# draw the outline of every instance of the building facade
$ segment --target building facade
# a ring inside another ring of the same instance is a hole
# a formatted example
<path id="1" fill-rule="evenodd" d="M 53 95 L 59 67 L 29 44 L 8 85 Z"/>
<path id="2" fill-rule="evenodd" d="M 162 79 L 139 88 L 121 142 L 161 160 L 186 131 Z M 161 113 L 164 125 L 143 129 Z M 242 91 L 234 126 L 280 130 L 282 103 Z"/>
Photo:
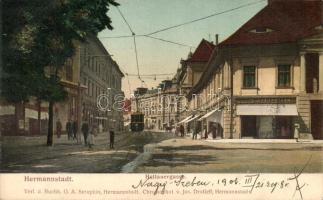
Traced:
<path id="1" fill-rule="evenodd" d="M 28 136 L 41 135 L 46 135 L 48 130 L 48 102 L 40 101 L 33 97 L 31 97 L 28 102 L 24 102 L 13 104 L 3 101 L 0 106 L 1 128 L 2 135 L 24 135 Z M 77 48 L 73 57 L 68 59 L 62 68 L 58 71 L 58 75 L 62 84 L 67 92 L 67 99 L 63 102 L 55 103 L 53 109 L 54 133 L 56 130 L 56 122 L 59 120 L 63 125 L 63 131 L 65 131 L 65 123 L 70 119 L 77 121 L 77 117 L 81 116 L 80 109 L 78 109 L 77 104 L 80 99 L 81 92 L 85 87 L 79 84 L 80 78 L 79 74 L 80 72 L 80 52 Z M 44 72 L 48 75 L 51 73 L 51 68 L 47 67 Z M 78 47 L 79 43 L 76 42 L 73 44 Z"/>
<path id="2" fill-rule="evenodd" d="M 95 36 L 90 36 L 85 43 L 74 42 L 75 48 L 75 52 L 74 56 L 68 59 L 65 64 L 58 73 L 61 83 L 67 92 L 67 99 L 62 102 L 54 103 L 54 111 L 53 118 L 54 126 L 54 134 L 56 131 L 56 124 L 59 120 L 62 125 L 62 131 L 65 132 L 66 124 L 69 120 L 77 122 L 78 129 L 80 132 L 82 121 L 89 120 L 91 124 L 102 125 L 104 129 L 112 126 L 119 130 L 123 125 L 122 111 L 99 111 L 97 100 L 100 94 L 106 94 L 110 92 L 109 108 L 111 108 L 115 102 L 112 97 L 115 95 L 120 95 L 120 103 L 123 98 L 121 87 L 121 80 L 123 75 L 118 66 L 108 53 L 100 41 Z M 0 107 L 1 131 L 3 135 L 46 135 L 48 127 L 48 102 L 40 102 L 35 98 L 30 98 L 29 102 L 25 102 L 12 104 L 2 101 Z M 49 67 L 44 70 L 47 74 L 51 73 Z M 106 101 L 102 103 L 102 107 L 106 108 Z"/>
<path id="3" fill-rule="evenodd" d="M 144 122 L 146 130 L 153 130 L 157 131 L 164 130 L 170 130 L 175 128 L 175 125 L 178 120 L 177 109 L 177 88 L 175 83 L 171 80 L 164 80 L 156 89 L 146 90 L 141 90 L 144 88 L 138 88 L 135 96 L 132 100 L 132 105 L 131 105 L 133 114 L 139 112 L 144 114 Z"/>
<path id="4" fill-rule="evenodd" d="M 218 127 L 216 134 L 222 138 L 293 138 L 296 128 L 300 133 L 300 137 L 306 139 L 322 139 L 322 110 L 323 66 L 322 59 L 323 44 L 321 11 L 322 1 L 304 1 L 300 0 L 290 1 L 269 1 L 267 6 L 253 17 L 236 32 L 217 46 L 199 82 L 193 87 L 188 96 L 190 106 L 199 112 L 200 116 L 195 120 L 205 122 L 201 129 L 211 131 L 213 127 Z"/>
<path id="5" fill-rule="evenodd" d="M 80 78 L 83 86 L 84 84 L 87 88 L 82 94 L 82 120 L 87 120 L 92 125 L 100 127 L 105 131 L 111 128 L 118 130 L 122 130 L 123 126 L 123 107 L 122 102 L 124 98 L 124 95 L 121 89 L 121 81 L 124 76 L 117 63 L 113 60 L 111 56 L 97 37 L 91 36 L 85 42 L 80 45 L 80 51 L 82 52 Z M 119 105 L 116 101 L 120 101 Z"/>
<path id="6" fill-rule="evenodd" d="M 182 121 L 190 114 L 188 102 L 186 96 L 190 91 L 199 81 L 202 75 L 208 61 L 215 47 L 213 43 L 206 40 L 202 39 L 200 43 L 196 49 L 192 54 L 191 51 L 186 59 L 180 62 L 181 66 L 178 70 L 175 77 L 177 81 L 178 97 L 178 120 L 180 120 L 176 122 Z"/>

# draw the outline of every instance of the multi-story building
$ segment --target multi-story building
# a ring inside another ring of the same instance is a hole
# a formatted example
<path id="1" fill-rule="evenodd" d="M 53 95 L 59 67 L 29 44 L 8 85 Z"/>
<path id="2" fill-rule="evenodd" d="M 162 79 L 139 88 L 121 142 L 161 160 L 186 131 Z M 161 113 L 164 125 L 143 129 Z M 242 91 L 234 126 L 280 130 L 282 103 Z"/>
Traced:
<path id="1" fill-rule="evenodd" d="M 187 60 L 181 60 L 181 68 L 178 70 L 176 75 L 178 92 L 178 96 L 177 100 L 178 104 L 178 119 L 177 124 L 178 126 L 183 125 L 187 129 L 185 130 L 189 132 L 196 122 L 192 120 L 197 117 L 196 109 L 192 109 L 190 100 L 187 96 L 200 80 L 202 75 L 206 68 L 206 65 L 208 62 L 215 49 L 213 42 L 209 42 L 202 38 L 202 40 L 194 52 L 189 54 Z M 218 35 L 216 35 L 216 44 L 218 40 Z"/>
<path id="2" fill-rule="evenodd" d="M 1 132 L 5 135 L 34 135 L 47 134 L 48 124 L 48 102 L 38 101 L 35 97 L 31 97 L 28 102 L 24 102 L 13 104 L 3 101 L 1 105 L 0 117 L 2 122 L 1 127 Z M 79 72 L 80 74 L 80 53 L 79 49 L 76 49 L 75 54 L 72 58 L 67 59 L 65 65 L 59 70 L 58 75 L 61 79 L 61 83 L 67 92 L 67 98 L 64 102 L 56 103 L 54 105 L 54 132 L 55 130 L 55 125 L 56 121 L 60 120 L 62 124 L 66 124 L 67 120 L 72 118 L 76 120 L 79 115 L 80 117 L 80 110 L 77 106 L 81 92 L 86 88 L 79 83 L 80 79 Z M 48 76 L 51 72 L 50 67 L 46 67 L 45 72 Z M 77 46 L 77 42 L 73 43 Z M 65 130 L 65 126 L 63 126 L 63 130 Z"/>
<path id="3" fill-rule="evenodd" d="M 87 41 L 81 44 L 79 48 L 82 54 L 81 61 L 81 68 L 80 75 L 81 83 L 88 88 L 82 93 L 82 113 L 83 115 L 82 120 L 88 120 L 92 124 L 101 127 L 105 130 L 112 128 L 119 130 L 123 129 L 123 112 L 122 103 L 124 95 L 121 89 L 121 81 L 124 76 L 117 63 L 113 60 L 111 56 L 97 37 L 93 36 L 89 36 Z M 115 101 L 120 101 L 120 105 L 119 103 Z"/>
<path id="4" fill-rule="evenodd" d="M 224 138 L 243 138 L 247 137 L 258 138 L 293 138 L 295 129 L 299 129 L 301 138 L 323 139 L 322 115 L 323 101 L 322 91 L 323 87 L 323 38 L 321 13 L 322 1 L 309 1 L 297 0 L 291 1 L 269 0 L 268 5 L 247 22 L 236 32 L 217 46 L 216 52 L 212 56 L 199 82 L 191 91 L 188 97 L 192 108 L 199 109 L 203 115 L 198 119 L 209 126 L 209 122 L 216 123 L 223 129 L 220 136 Z M 194 93 L 203 98 L 195 98 L 189 96 Z"/>
<path id="5" fill-rule="evenodd" d="M 134 98 L 132 98 L 132 105 L 131 105 L 133 113 L 140 112 L 144 114 L 145 122 L 144 120 L 145 125 L 145 129 L 150 130 L 162 130 L 174 128 L 176 123 L 177 115 L 177 103 L 176 99 L 177 95 L 177 89 L 175 85 L 172 80 L 166 80 L 159 84 L 158 88 L 149 90 L 142 88 L 138 88 L 135 94 L 136 94 Z"/>
<path id="6" fill-rule="evenodd" d="M 178 92 L 178 115 L 179 121 L 183 121 L 186 118 L 192 113 L 188 111 L 188 102 L 186 96 L 189 92 L 193 86 L 195 86 L 198 82 L 205 69 L 206 64 L 208 61 L 213 51 L 215 46 L 212 42 L 208 42 L 207 40 L 203 39 L 202 40 L 194 52 L 195 53 L 190 52 L 186 60 L 181 60 L 181 66 L 178 70 L 176 76 Z"/>
<path id="7" fill-rule="evenodd" d="M 115 61 L 113 61 L 111 57 L 97 37 L 90 36 L 85 43 L 74 42 L 75 48 L 75 53 L 73 57 L 69 58 L 61 69 L 58 74 L 61 79 L 61 83 L 65 88 L 68 95 L 66 101 L 54 103 L 54 114 L 53 118 L 54 124 L 54 132 L 57 130 L 55 125 L 58 120 L 62 123 L 62 130 L 65 131 L 65 125 L 68 120 L 77 122 L 79 131 L 83 120 L 87 120 L 98 125 L 102 124 L 105 129 L 113 126 L 118 129 L 123 127 L 122 111 L 99 111 L 97 103 L 97 97 L 101 94 L 109 92 L 110 101 L 109 102 L 111 109 L 113 102 L 113 97 L 117 94 L 121 94 L 119 100 L 123 99 L 121 88 L 121 80 L 123 75 Z M 35 98 L 30 98 L 30 101 L 25 103 L 10 104 L 4 101 L 1 104 L 0 116 L 1 122 L 1 132 L 5 135 L 32 135 L 47 134 L 48 120 L 48 102 L 40 102 Z M 50 74 L 50 66 L 45 71 Z M 105 109 L 105 104 L 103 101 L 102 105 Z"/>

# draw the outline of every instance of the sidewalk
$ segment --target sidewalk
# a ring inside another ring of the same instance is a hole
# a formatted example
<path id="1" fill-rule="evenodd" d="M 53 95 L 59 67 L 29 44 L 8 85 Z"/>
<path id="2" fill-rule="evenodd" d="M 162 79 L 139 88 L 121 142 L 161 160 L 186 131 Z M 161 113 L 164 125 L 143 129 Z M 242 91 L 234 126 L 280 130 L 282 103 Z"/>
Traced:
<path id="1" fill-rule="evenodd" d="M 295 139 L 213 139 L 209 138 L 205 140 L 209 142 L 220 143 L 259 143 L 278 143 L 282 144 L 286 143 L 291 144 L 318 144 L 323 146 L 323 140 L 299 140 L 297 143 Z"/>
<path id="2" fill-rule="evenodd" d="M 202 138 L 202 139 L 200 134 L 198 134 L 197 137 L 198 140 L 204 140 L 205 141 L 215 143 L 226 143 L 245 144 L 262 144 L 260 143 L 267 144 L 315 144 L 323 147 L 323 140 L 311 140 L 299 139 L 298 143 L 297 141 L 296 143 L 296 139 L 254 139 L 250 138 L 232 139 L 223 139 L 219 138 L 213 139 L 212 137 L 208 137 L 207 139 Z M 191 133 L 185 135 L 185 138 L 191 138 L 192 140 L 192 135 Z"/>

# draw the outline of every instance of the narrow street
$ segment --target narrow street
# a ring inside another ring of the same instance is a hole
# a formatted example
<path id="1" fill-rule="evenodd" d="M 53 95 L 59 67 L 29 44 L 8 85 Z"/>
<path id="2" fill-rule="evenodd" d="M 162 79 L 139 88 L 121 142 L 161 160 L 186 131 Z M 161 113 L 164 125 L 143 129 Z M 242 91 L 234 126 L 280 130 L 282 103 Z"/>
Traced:
<path id="1" fill-rule="evenodd" d="M 115 143 L 115 149 L 111 150 L 108 146 L 109 137 L 107 133 L 100 133 L 95 139 L 95 145 L 91 150 L 87 146 L 78 144 L 74 141 L 68 141 L 65 134 L 58 139 L 54 136 L 54 147 L 48 147 L 45 145 L 46 141 L 46 136 L 36 137 L 3 137 L 2 148 L 2 153 L 1 172 L 26 173 L 30 172 L 35 173 L 39 172 L 44 173 L 101 173 L 106 172 L 111 173 L 116 172 L 120 172 L 121 167 L 132 160 L 143 151 L 143 145 L 150 143 L 156 143 L 174 136 L 172 134 L 164 133 L 154 133 L 150 132 L 136 133 L 127 132 L 129 133 L 120 133 L 116 134 Z"/>

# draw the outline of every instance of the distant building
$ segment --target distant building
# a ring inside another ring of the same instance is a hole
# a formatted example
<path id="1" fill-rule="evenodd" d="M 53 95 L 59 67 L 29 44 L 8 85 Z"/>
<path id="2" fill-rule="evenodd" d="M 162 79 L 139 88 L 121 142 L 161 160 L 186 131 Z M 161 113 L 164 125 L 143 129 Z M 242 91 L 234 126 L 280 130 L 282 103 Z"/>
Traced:
<path id="1" fill-rule="evenodd" d="M 146 130 L 164 130 L 174 128 L 175 126 L 177 115 L 177 104 L 176 100 L 177 94 L 177 88 L 173 84 L 172 80 L 166 80 L 159 84 L 158 88 L 149 90 L 141 88 L 139 88 L 135 91 L 135 95 L 132 99 L 132 113 L 137 113 L 139 112 L 144 114 L 144 120 Z"/>

